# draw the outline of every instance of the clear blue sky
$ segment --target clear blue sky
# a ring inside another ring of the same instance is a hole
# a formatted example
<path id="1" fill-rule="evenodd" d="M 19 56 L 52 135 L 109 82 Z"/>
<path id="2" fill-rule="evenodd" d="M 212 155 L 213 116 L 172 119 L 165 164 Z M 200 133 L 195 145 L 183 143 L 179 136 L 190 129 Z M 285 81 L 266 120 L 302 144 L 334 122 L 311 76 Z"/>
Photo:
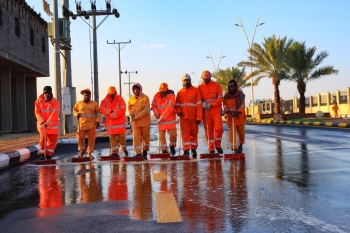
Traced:
<path id="1" fill-rule="evenodd" d="M 137 75 L 133 74 L 130 82 L 140 82 L 145 92 L 151 99 L 158 90 L 159 84 L 166 81 L 171 89 L 176 90 L 181 88 L 181 75 L 188 72 L 191 76 L 193 84 L 197 85 L 196 74 L 200 79 L 200 74 L 203 69 L 213 70 L 212 61 L 206 57 L 211 53 L 217 67 L 221 52 L 226 57 L 221 60 L 220 68 L 225 69 L 231 66 L 235 66 L 240 60 L 245 60 L 248 48 L 245 37 L 241 28 L 234 26 L 240 16 L 249 38 L 251 40 L 258 15 L 260 14 L 260 21 L 266 24 L 257 28 L 254 42 L 261 43 L 264 37 L 269 37 L 274 34 L 278 36 L 292 38 L 298 41 L 305 41 L 308 47 L 317 46 L 317 53 L 326 50 L 329 54 L 322 65 L 332 65 L 339 70 L 339 74 L 323 78 L 308 85 L 306 95 L 308 96 L 324 92 L 332 92 L 350 87 L 350 42 L 350 0 L 295 0 L 291 1 L 271 0 L 257 1 L 221 0 L 111 0 L 112 8 L 117 8 L 120 13 L 120 19 L 111 16 L 97 29 L 100 101 L 105 95 L 109 86 L 114 85 L 119 91 L 118 66 L 118 52 L 116 48 L 106 42 L 133 41 L 121 50 L 121 70 L 138 71 Z M 80 90 L 86 87 L 91 87 L 89 28 L 84 19 L 71 20 L 73 86 Z M 273 88 L 271 79 L 264 79 L 254 89 L 255 99 L 273 98 Z M 287 99 L 299 96 L 294 82 L 282 82 L 280 86 L 280 93 L 282 98 Z M 53 48 L 50 44 L 50 77 L 38 79 L 38 90 L 40 93 L 44 85 L 53 85 Z M 25 0 L 48 22 L 52 21 L 43 11 L 42 1 L 34 0 Z M 122 74 L 122 95 L 127 101 L 128 95 L 127 76 Z M 90 10 L 90 0 L 81 0 L 83 10 Z M 105 9 L 105 0 L 96 0 L 97 9 Z M 247 98 L 249 102 L 251 95 L 250 88 L 244 88 Z M 75 12 L 75 1 L 70 0 L 70 9 Z M 97 23 L 100 23 L 104 16 L 97 16 Z M 52 1 L 47 1 L 50 5 L 52 10 Z"/>

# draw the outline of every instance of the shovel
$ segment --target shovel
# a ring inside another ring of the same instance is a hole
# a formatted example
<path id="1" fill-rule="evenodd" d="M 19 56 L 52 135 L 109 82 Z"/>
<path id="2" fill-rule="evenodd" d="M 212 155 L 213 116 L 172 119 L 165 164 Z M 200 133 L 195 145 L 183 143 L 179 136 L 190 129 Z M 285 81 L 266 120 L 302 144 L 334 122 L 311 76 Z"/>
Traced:
<path id="1" fill-rule="evenodd" d="M 46 161 L 47 157 L 46 155 L 47 151 L 46 153 L 47 147 L 47 138 L 46 129 L 46 125 L 44 125 L 44 159 L 43 161 L 39 161 L 35 162 L 35 165 L 42 165 L 57 164 L 55 159 L 47 160 Z"/>
<path id="2" fill-rule="evenodd" d="M 201 153 L 200 155 L 200 159 L 204 159 L 217 158 L 221 158 L 220 155 L 221 154 L 215 153 Z M 210 141 L 209 137 L 208 120 L 208 110 L 206 110 L 206 128 L 207 138 L 208 152 L 210 152 Z"/>
<path id="3" fill-rule="evenodd" d="M 231 154 L 224 154 L 223 158 L 226 159 L 245 159 L 245 154 L 243 153 L 234 153 L 234 152 L 233 150 Z M 234 121 L 234 117 L 232 117 L 232 140 L 233 144 L 232 142 L 233 149 L 235 148 L 236 144 L 235 136 L 236 132 L 236 130 Z"/>

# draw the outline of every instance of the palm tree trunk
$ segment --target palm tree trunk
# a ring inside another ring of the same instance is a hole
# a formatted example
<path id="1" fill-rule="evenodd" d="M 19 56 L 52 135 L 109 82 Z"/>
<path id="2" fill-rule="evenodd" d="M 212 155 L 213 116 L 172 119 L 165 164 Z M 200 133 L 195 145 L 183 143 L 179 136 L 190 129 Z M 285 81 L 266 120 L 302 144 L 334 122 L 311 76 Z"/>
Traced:
<path id="1" fill-rule="evenodd" d="M 305 113 L 305 96 L 306 88 L 306 84 L 305 82 L 301 82 L 297 84 L 297 88 L 300 95 L 299 100 L 299 113 Z"/>
<path id="2" fill-rule="evenodd" d="M 276 114 L 280 114 L 280 99 L 279 86 L 280 82 L 279 81 L 275 81 L 273 77 L 274 82 L 273 80 L 274 90 L 274 113 Z"/>

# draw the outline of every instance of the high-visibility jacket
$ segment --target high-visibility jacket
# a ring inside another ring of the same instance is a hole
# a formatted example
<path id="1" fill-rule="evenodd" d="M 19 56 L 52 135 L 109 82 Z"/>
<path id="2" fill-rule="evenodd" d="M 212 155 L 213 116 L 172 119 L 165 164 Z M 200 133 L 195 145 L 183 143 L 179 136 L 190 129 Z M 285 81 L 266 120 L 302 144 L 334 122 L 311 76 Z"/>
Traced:
<path id="1" fill-rule="evenodd" d="M 100 109 L 101 113 L 105 115 L 106 117 L 105 127 L 109 135 L 110 134 L 121 134 L 126 132 L 125 121 L 126 123 L 125 119 L 126 105 L 124 99 L 119 95 L 115 95 L 113 102 L 111 98 L 108 94 L 101 102 Z M 113 111 L 112 115 L 111 111 Z"/>
<path id="2" fill-rule="evenodd" d="M 73 115 L 77 117 L 79 112 L 81 114 L 79 120 L 78 119 L 80 129 L 83 130 L 87 130 L 92 128 L 96 126 L 97 121 L 99 124 L 101 115 L 100 113 L 99 106 L 97 102 L 91 100 L 87 103 L 84 102 L 84 100 L 81 100 L 76 103 L 73 108 Z"/>
<path id="3" fill-rule="evenodd" d="M 187 88 L 183 88 L 177 93 L 176 100 L 176 112 L 182 112 L 182 114 L 181 118 L 184 119 L 198 120 L 202 120 L 202 106 L 201 95 L 199 91 L 196 87 L 190 86 L 192 87 Z"/>
<path id="4" fill-rule="evenodd" d="M 227 120 L 228 126 L 232 125 L 232 116 L 228 113 L 228 110 L 231 110 L 235 112 L 240 112 L 239 117 L 234 117 L 234 122 L 235 126 L 241 125 L 245 123 L 246 122 L 245 103 L 245 94 L 241 91 L 239 89 L 238 82 L 234 80 L 237 91 L 232 96 L 229 92 L 224 95 L 224 99 L 223 106 L 226 113 Z"/>
<path id="5" fill-rule="evenodd" d="M 217 83 L 211 80 L 208 84 L 204 83 L 200 84 L 198 88 L 200 92 L 202 101 L 208 104 L 211 104 L 211 107 L 208 112 L 208 117 L 212 117 L 219 116 L 219 114 L 221 118 L 221 112 L 223 99 L 223 95 L 221 86 Z M 203 114 L 205 110 L 203 108 Z"/>
<path id="6" fill-rule="evenodd" d="M 60 106 L 58 100 L 53 97 L 50 101 L 46 102 L 44 96 L 44 94 L 41 94 L 35 102 L 35 115 L 37 119 L 37 128 L 40 133 L 44 133 L 44 124 L 40 124 L 45 121 L 46 121 L 46 134 L 58 134 L 59 126 L 59 120 L 58 120 L 60 113 Z"/>
<path id="7" fill-rule="evenodd" d="M 176 128 L 175 104 L 175 94 L 171 93 L 166 94 L 163 98 L 161 97 L 160 92 L 157 92 L 154 97 L 152 103 L 152 109 L 155 115 L 158 114 L 161 120 L 159 123 L 159 129 L 162 130 L 166 130 Z"/>
<path id="8" fill-rule="evenodd" d="M 135 126 L 138 127 L 142 127 L 148 125 L 150 125 L 151 121 L 150 120 L 150 102 L 148 96 L 142 93 L 141 93 L 137 99 L 136 96 L 131 96 L 128 101 L 128 107 L 129 115 L 135 117 Z"/>

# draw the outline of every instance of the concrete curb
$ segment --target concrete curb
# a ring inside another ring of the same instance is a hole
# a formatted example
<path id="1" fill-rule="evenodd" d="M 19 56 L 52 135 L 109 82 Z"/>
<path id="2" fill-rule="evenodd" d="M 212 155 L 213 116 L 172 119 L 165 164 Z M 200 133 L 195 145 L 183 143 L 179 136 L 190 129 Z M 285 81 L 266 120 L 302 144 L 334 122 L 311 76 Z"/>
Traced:
<path id="1" fill-rule="evenodd" d="M 37 145 L 27 147 L 25 148 L 10 152 L 4 154 L 0 154 L 0 169 L 4 169 L 27 161 L 38 157 L 38 151 L 40 148 L 39 144 L 35 144 Z M 77 139 L 75 138 L 67 138 L 63 139 L 58 139 L 56 147 L 63 145 L 72 144 L 77 144 Z M 96 142 L 109 142 L 109 136 L 102 136 L 100 137 L 96 137 Z M 126 141 L 132 141 L 134 136 L 130 135 L 126 135 Z M 155 137 L 151 135 L 151 140 L 155 138 Z M 87 139 L 85 139 L 86 141 L 87 143 Z"/>
<path id="2" fill-rule="evenodd" d="M 314 126 L 333 127 L 350 128 L 350 123 L 340 122 L 326 122 L 322 121 L 308 122 L 298 121 L 294 121 L 288 120 L 290 121 L 282 120 L 259 120 L 261 121 L 253 122 L 247 121 L 248 124 L 280 124 L 297 125 Z"/>

